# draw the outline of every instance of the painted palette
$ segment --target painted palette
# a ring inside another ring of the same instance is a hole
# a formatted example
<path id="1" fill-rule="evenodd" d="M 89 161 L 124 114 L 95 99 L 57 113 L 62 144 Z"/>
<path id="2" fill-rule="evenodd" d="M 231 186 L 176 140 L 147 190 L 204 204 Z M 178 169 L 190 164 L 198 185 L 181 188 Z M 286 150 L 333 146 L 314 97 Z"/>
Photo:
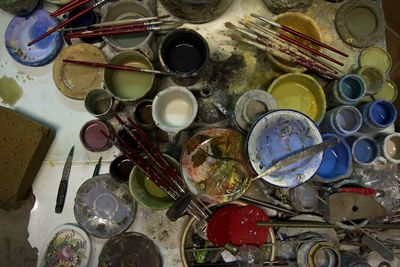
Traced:
<path id="1" fill-rule="evenodd" d="M 313 146 L 322 142 L 322 137 L 315 123 L 309 118 L 302 113 L 291 110 L 277 110 L 266 114 L 255 123 L 249 133 L 247 140 L 246 148 L 250 163 L 256 173 L 260 174 L 266 170 L 278 161 L 292 154 L 311 146 Z M 262 179 L 273 185 L 283 187 L 295 187 L 309 180 L 317 172 L 322 160 L 323 152 L 288 166 L 274 173 L 273 175 L 265 176 Z"/>
<path id="2" fill-rule="evenodd" d="M 234 200 L 241 196 L 248 188 L 251 181 L 247 165 L 244 147 L 245 147 L 245 138 L 238 132 L 230 129 L 218 128 L 212 128 L 200 132 L 189 139 L 182 153 L 181 160 L 182 173 L 190 191 L 198 196 L 207 202 L 214 203 L 222 203 Z"/>
<path id="3" fill-rule="evenodd" d="M 80 226 L 84 228 L 89 234 L 102 238 L 108 238 L 122 233 L 128 229 L 134 220 L 136 209 L 136 205 L 129 192 L 128 186 L 117 182 L 108 175 L 101 175 L 88 180 L 79 187 L 75 199 L 74 211 L 75 217 Z"/>
<path id="4" fill-rule="evenodd" d="M 91 243 L 87 234 L 80 228 L 70 224 L 66 224 L 58 227 L 50 234 L 48 240 L 47 240 L 39 258 L 38 267 L 72 266 L 81 267 L 88 266 L 91 252 Z"/>
<path id="5" fill-rule="evenodd" d="M 31 66 L 41 66 L 46 64 L 53 60 L 62 48 L 63 41 L 61 32 L 54 33 L 31 46 L 26 46 L 30 41 L 44 33 L 49 29 L 55 27 L 58 23 L 57 19 L 51 17 L 49 12 L 40 9 L 35 11 L 30 15 L 26 17 L 14 17 L 9 24 L 6 30 L 5 37 L 5 42 L 7 50 L 13 59 L 24 65 Z"/>

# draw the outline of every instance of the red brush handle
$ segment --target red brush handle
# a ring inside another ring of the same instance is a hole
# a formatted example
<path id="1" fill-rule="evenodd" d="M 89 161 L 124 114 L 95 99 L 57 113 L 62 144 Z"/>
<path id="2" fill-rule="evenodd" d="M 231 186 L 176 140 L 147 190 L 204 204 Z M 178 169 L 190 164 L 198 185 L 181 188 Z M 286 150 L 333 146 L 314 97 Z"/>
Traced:
<path id="1" fill-rule="evenodd" d="M 291 43 L 296 45 L 306 50 L 324 58 L 341 66 L 343 66 L 345 65 L 341 62 L 336 60 L 331 57 L 324 54 L 320 52 L 319 51 L 307 46 L 300 42 L 288 36 L 282 34 L 278 34 L 279 37 L 284 40 Z"/>
<path id="2" fill-rule="evenodd" d="M 91 1 L 92 0 L 75 0 L 63 6 L 59 9 L 50 14 L 51 16 L 56 17 L 61 15 L 77 7 L 85 4 Z"/>
<path id="3" fill-rule="evenodd" d="M 367 196 L 375 196 L 376 194 L 376 190 L 369 188 L 350 187 L 344 187 L 339 189 L 339 192 L 344 193 L 352 193 L 359 194 Z"/>
<path id="4" fill-rule="evenodd" d="M 45 38 L 51 34 L 55 32 L 59 29 L 70 23 L 72 21 L 87 13 L 96 7 L 95 5 L 88 7 L 77 14 L 71 18 L 70 18 L 59 24 L 55 27 L 49 30 L 49 31 L 42 35 L 36 38 L 27 44 L 30 46 L 39 41 Z"/>
<path id="5" fill-rule="evenodd" d="M 315 39 L 295 30 L 286 26 L 282 25 L 280 27 L 284 30 L 302 38 L 311 42 L 319 45 L 320 46 L 330 50 L 345 57 L 348 57 L 348 55 L 343 52 L 336 49 Z"/>
<path id="6" fill-rule="evenodd" d="M 151 30 L 147 27 L 140 27 L 136 28 L 118 30 L 112 30 L 100 31 L 84 33 L 68 33 L 64 35 L 64 38 L 67 39 L 75 38 L 88 37 L 106 36 L 113 35 L 118 35 L 134 33 L 145 32 L 147 32 Z"/>

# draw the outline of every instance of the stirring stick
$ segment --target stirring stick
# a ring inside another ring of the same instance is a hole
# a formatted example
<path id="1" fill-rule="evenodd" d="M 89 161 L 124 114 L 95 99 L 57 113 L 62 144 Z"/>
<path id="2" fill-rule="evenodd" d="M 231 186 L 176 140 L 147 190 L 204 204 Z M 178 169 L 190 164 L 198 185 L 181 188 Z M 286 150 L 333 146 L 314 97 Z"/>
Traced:
<path id="1" fill-rule="evenodd" d="M 261 16 L 254 14 L 250 15 L 262 21 L 269 23 L 269 24 L 285 31 L 302 38 L 313 43 L 325 48 L 331 51 L 341 55 L 345 57 L 348 57 L 348 55 L 334 48 L 315 39 L 295 30 L 291 28 L 273 21 Z"/>
<path id="2" fill-rule="evenodd" d="M 152 74 L 169 75 L 168 73 L 163 72 L 156 70 L 147 69 L 134 67 L 121 65 L 99 63 L 95 62 L 79 61 L 67 59 L 62 60 L 64 63 L 68 63 L 93 67 L 107 68 L 110 69 L 125 71 L 140 72 Z"/>
<path id="3" fill-rule="evenodd" d="M 130 19 L 122 20 L 105 22 L 94 24 L 88 26 L 76 27 L 74 28 L 60 29 L 60 31 L 73 31 L 84 30 L 88 30 L 92 28 L 97 28 L 109 26 L 117 26 L 127 24 L 131 24 L 140 22 L 144 22 L 154 20 L 161 20 L 169 17 L 169 15 L 165 15 L 163 16 L 143 17 L 144 18 Z"/>
<path id="4" fill-rule="evenodd" d="M 100 0 L 100 1 L 88 7 L 72 17 L 59 24 L 53 28 L 48 31 L 44 34 L 36 38 L 28 43 L 28 46 L 31 46 L 37 42 L 45 38 L 55 32 L 59 29 L 63 27 L 73 21 L 92 10 L 98 6 L 102 5 L 104 3 L 109 0 Z"/>

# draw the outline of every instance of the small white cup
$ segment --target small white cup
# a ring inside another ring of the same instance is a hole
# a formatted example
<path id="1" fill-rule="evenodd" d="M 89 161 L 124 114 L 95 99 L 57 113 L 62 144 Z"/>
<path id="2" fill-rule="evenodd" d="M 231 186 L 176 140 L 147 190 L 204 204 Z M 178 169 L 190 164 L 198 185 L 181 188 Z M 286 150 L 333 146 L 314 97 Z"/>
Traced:
<path id="1" fill-rule="evenodd" d="M 378 139 L 382 152 L 383 156 L 390 162 L 396 164 L 400 164 L 400 133 L 393 133 L 382 138 Z"/>
<path id="2" fill-rule="evenodd" d="M 173 141 L 179 132 L 189 127 L 193 122 L 197 115 L 198 109 L 198 104 L 194 96 L 187 88 L 179 86 L 172 86 L 158 93 L 153 100 L 152 111 L 152 115 L 156 125 L 159 128 L 167 133 L 170 141 Z"/>

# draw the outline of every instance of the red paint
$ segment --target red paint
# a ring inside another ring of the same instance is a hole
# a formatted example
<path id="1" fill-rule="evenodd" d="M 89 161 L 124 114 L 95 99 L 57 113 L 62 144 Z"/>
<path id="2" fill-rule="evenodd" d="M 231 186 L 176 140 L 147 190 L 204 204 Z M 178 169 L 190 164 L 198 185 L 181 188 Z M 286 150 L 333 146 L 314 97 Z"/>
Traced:
<path id="1" fill-rule="evenodd" d="M 227 228 L 229 219 L 234 211 L 238 210 L 240 208 L 232 205 L 228 205 L 220 209 L 214 213 L 208 222 L 207 231 L 207 237 L 214 245 L 219 246 L 223 246 L 227 243 L 229 243 Z"/>
<path id="2" fill-rule="evenodd" d="M 110 144 L 109 140 L 100 132 L 103 131 L 107 134 L 110 135 L 107 125 L 100 121 L 90 121 L 82 128 L 81 137 L 83 143 L 86 148 L 92 151 L 100 151 L 106 149 Z"/>

